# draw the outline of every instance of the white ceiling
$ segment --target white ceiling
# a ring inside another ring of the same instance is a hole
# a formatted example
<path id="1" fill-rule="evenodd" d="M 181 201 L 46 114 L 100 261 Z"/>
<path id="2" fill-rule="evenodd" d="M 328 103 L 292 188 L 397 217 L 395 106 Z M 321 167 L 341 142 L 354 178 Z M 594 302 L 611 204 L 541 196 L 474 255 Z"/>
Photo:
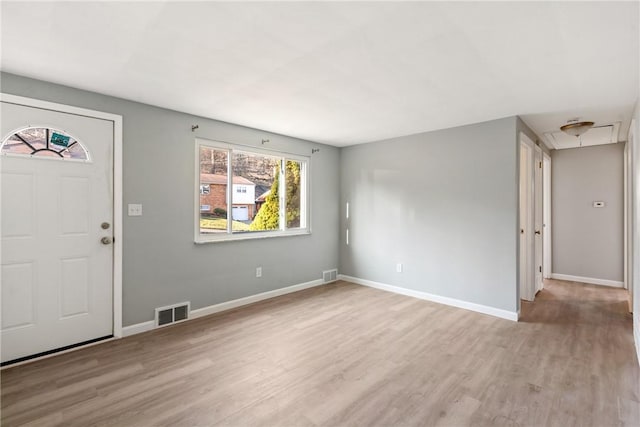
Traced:
<path id="1" fill-rule="evenodd" d="M 540 137 L 576 117 L 602 124 L 620 120 L 622 133 L 628 129 L 632 108 L 639 94 L 639 2 L 372 2 L 249 2 L 1 2 L 1 70 L 336 146 L 345 146 L 520 114 Z"/>

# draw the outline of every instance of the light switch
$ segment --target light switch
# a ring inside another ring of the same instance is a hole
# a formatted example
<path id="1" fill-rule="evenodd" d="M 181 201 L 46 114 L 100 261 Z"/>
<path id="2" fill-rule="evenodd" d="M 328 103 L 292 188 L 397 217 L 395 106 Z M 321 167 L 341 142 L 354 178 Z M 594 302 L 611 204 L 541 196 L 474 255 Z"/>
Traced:
<path id="1" fill-rule="evenodd" d="M 142 204 L 128 204 L 128 216 L 142 216 Z"/>

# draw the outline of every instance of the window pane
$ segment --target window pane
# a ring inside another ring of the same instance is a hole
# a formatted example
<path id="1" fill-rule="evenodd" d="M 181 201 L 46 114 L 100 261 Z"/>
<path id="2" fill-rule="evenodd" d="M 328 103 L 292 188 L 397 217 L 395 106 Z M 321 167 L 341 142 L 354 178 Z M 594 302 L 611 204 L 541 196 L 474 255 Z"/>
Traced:
<path id="1" fill-rule="evenodd" d="M 5 141 L 2 148 L 2 153 L 21 154 L 30 155 L 34 150 L 26 144 L 21 140 L 19 139 L 17 135 L 13 135 Z"/>
<path id="2" fill-rule="evenodd" d="M 227 176 L 228 166 L 228 155 L 227 151 L 201 146 L 199 155 L 200 171 L 200 234 L 223 233 L 227 233 L 227 188 L 228 180 Z"/>
<path id="3" fill-rule="evenodd" d="M 234 226 L 233 232 L 246 232 L 272 230 L 280 229 L 279 212 L 278 189 L 279 168 L 280 160 L 274 157 L 251 153 L 233 151 L 233 184 L 234 188 L 232 199 L 233 204 L 232 211 Z"/>
<path id="4" fill-rule="evenodd" d="M 17 134 L 25 141 L 36 150 L 41 150 L 47 148 L 46 137 L 46 128 L 30 128 L 21 131 Z"/>
<path id="5" fill-rule="evenodd" d="M 286 160 L 285 172 L 286 194 L 286 224 L 287 228 L 300 228 L 301 224 L 301 203 L 302 185 L 301 176 L 302 166 L 301 162 L 292 160 Z"/>

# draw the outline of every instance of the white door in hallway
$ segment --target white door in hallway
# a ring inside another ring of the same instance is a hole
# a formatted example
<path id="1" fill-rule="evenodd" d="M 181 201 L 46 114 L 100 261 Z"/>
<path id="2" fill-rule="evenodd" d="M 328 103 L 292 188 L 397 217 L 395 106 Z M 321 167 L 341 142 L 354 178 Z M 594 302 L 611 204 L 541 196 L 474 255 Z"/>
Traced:
<path id="1" fill-rule="evenodd" d="M 1 179 L 1 317 L 2 363 L 113 335 L 113 156 L 114 130 L 112 121 L 48 110 L 2 101 L 0 109 L 2 144 L 0 159 Z"/>
<path id="2" fill-rule="evenodd" d="M 535 293 L 543 289 L 543 157 L 542 150 L 539 146 L 535 146 L 534 159 L 535 176 L 534 189 L 534 229 L 535 273 Z"/>
<path id="3" fill-rule="evenodd" d="M 534 201 L 533 142 L 522 134 L 520 145 L 520 166 L 519 189 L 519 222 L 520 228 L 519 251 L 519 267 L 520 299 L 528 301 L 533 301 L 535 296 L 534 278 L 534 259 L 533 240 L 534 216 Z"/>

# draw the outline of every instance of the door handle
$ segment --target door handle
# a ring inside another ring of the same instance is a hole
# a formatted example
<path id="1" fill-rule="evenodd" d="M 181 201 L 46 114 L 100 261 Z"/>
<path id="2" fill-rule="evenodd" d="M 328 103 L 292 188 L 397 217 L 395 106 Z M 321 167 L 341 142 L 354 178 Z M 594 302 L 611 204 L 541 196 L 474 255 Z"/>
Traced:
<path id="1" fill-rule="evenodd" d="M 102 236 L 101 243 L 104 245 L 108 245 L 112 243 L 112 239 L 109 237 L 105 237 L 107 236 L 103 237 Z"/>
<path id="2" fill-rule="evenodd" d="M 540 230 L 536 230 L 535 233 L 536 235 L 540 235 L 541 233 L 541 231 Z"/>

